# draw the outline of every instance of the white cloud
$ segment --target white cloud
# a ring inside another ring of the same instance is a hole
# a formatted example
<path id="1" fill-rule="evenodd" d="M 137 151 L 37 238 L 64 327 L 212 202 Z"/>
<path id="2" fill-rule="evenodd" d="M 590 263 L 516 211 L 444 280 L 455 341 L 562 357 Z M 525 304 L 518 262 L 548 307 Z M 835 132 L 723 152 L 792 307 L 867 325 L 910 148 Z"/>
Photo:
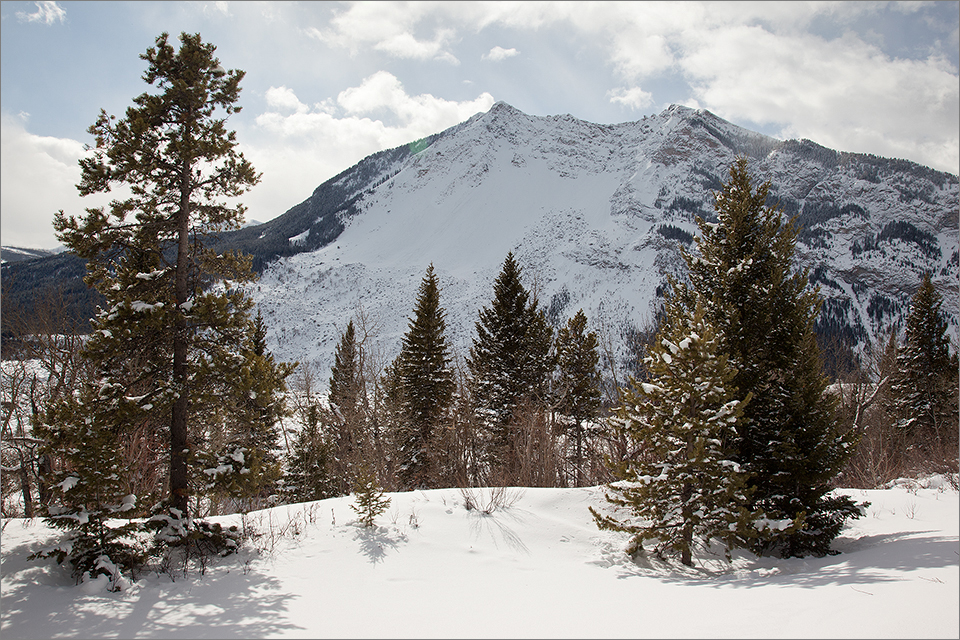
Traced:
<path id="1" fill-rule="evenodd" d="M 886 6 L 878 3 L 736 3 L 673 2 L 609 3 L 498 2 L 494 3 L 354 4 L 336 15 L 327 41 L 346 47 L 372 46 L 399 56 L 397 33 L 423 44 L 421 56 L 447 54 L 459 31 L 476 31 L 495 25 L 523 32 L 558 27 L 570 29 L 581 45 L 600 47 L 614 72 L 630 87 L 609 91 L 610 101 L 637 109 L 655 105 L 654 95 L 638 88 L 638 83 L 675 77 L 688 85 L 690 94 L 673 99 L 689 104 L 694 102 L 731 120 L 780 125 L 783 137 L 802 136 L 841 150 L 902 157 L 955 173 L 960 171 L 960 133 L 957 72 L 936 52 L 921 60 L 891 57 L 875 44 L 883 41 L 866 31 L 859 35 L 851 30 L 832 40 L 810 32 L 810 26 L 822 20 L 842 29 L 854 29 L 859 19 L 878 15 Z M 411 35 L 428 24 L 442 35 L 418 40 Z M 923 8 L 922 2 L 893 6 L 894 11 L 917 12 Z M 497 47 L 483 57 L 492 61 L 509 50 Z M 954 28 L 945 39 L 955 43 L 958 31 Z"/>
<path id="2" fill-rule="evenodd" d="M 936 56 L 925 60 L 892 59 L 852 34 L 830 41 L 808 34 L 783 35 L 771 33 L 759 27 L 737 27 L 714 32 L 712 39 L 691 39 L 679 64 L 690 81 L 696 100 L 722 117 L 783 125 L 781 137 L 805 137 L 835 149 L 914 159 L 943 170 L 957 172 L 960 162 L 960 135 L 956 116 L 960 108 L 960 84 L 947 63 Z"/>
<path id="3" fill-rule="evenodd" d="M 66 16 L 66 11 L 57 4 L 57 2 L 48 0 L 34 2 L 38 10 L 34 13 L 18 12 L 15 14 L 20 22 L 41 22 L 48 25 L 58 21 L 62 23 Z"/>
<path id="4" fill-rule="evenodd" d="M 354 53 L 365 47 L 371 47 L 393 57 L 404 59 L 427 60 L 433 59 L 460 64 L 448 47 L 455 38 L 455 31 L 448 27 L 436 27 L 431 37 L 419 37 L 415 34 L 417 23 L 423 18 L 436 11 L 435 7 L 418 3 L 411 4 L 381 3 L 358 3 L 350 6 L 347 10 L 335 13 L 331 20 L 329 29 L 305 28 L 307 34 L 331 46 L 345 48 Z"/>
<path id="5" fill-rule="evenodd" d="M 501 61 L 519 54 L 518 50 L 514 48 L 505 49 L 499 46 L 494 46 L 488 53 L 483 55 L 482 59 L 496 62 Z"/>
<path id="6" fill-rule="evenodd" d="M 282 213 L 307 197 L 303 185 L 317 185 L 374 152 L 402 145 L 443 130 L 491 108 L 495 99 L 488 93 L 482 93 L 473 100 L 459 102 L 446 100 L 429 94 L 409 95 L 396 77 L 385 71 L 379 71 L 364 79 L 359 85 L 340 92 L 334 101 L 329 100 L 308 109 L 288 87 L 273 87 L 266 93 L 270 110 L 257 116 L 255 122 L 259 130 L 258 143 L 243 145 L 244 154 L 263 175 L 262 182 L 244 198 L 250 219 L 266 220 Z M 255 137 L 238 135 L 242 141 Z"/>
<path id="7" fill-rule="evenodd" d="M 106 205 L 110 198 L 106 196 L 80 197 L 75 187 L 80 179 L 79 159 L 84 155 L 84 145 L 76 140 L 33 135 L 24 127 L 24 119 L 3 114 L 0 118 L 0 174 L 3 187 L 0 191 L 0 203 L 3 244 L 8 245 L 53 249 L 56 245 L 52 225 L 54 214 L 62 208 L 68 215 L 82 215 L 84 208 Z"/>
<path id="8" fill-rule="evenodd" d="M 611 102 L 623 104 L 625 106 L 635 109 L 639 109 L 644 108 L 653 104 L 653 98 L 652 94 L 643 90 L 639 87 L 633 87 L 628 89 L 619 88 L 608 91 L 607 94 Z"/>
<path id="9" fill-rule="evenodd" d="M 265 96 L 268 106 L 283 110 L 291 110 L 299 113 L 308 111 L 307 105 L 301 103 L 293 91 L 285 86 L 279 87 L 271 87 L 266 91 Z"/>
<path id="10" fill-rule="evenodd" d="M 229 6 L 229 2 L 220 0 L 209 4 L 204 4 L 203 9 L 203 13 L 206 15 L 213 15 L 230 16 Z"/>

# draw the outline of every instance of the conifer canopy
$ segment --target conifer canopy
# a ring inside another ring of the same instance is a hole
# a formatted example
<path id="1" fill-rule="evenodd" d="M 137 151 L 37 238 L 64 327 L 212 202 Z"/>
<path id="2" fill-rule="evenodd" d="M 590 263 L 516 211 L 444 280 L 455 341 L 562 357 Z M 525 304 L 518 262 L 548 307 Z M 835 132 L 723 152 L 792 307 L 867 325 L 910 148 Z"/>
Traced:
<path id="1" fill-rule="evenodd" d="M 107 306 L 96 319 L 87 354 L 102 365 L 104 390 L 111 398 L 99 406 L 106 411 L 125 406 L 125 411 L 167 423 L 169 440 L 169 505 L 186 518 L 189 498 L 197 486 L 189 465 L 197 461 L 197 446 L 206 440 L 194 408 L 207 406 L 235 391 L 246 338 L 252 331 L 249 311 L 252 305 L 236 284 L 250 280 L 249 260 L 233 254 L 218 255 L 204 247 L 209 234 L 240 227 L 245 207 L 232 201 L 257 183 L 261 177 L 237 149 L 236 134 L 226 128 L 226 118 L 236 112 L 243 71 L 222 69 L 212 44 L 204 43 L 199 35 L 182 34 L 178 51 L 164 32 L 141 58 L 148 63 L 143 79 L 158 91 L 139 95 L 120 120 L 103 111 L 88 131 L 96 138 L 92 155 L 81 160 L 80 194 L 85 195 L 126 187 L 130 195 L 113 201 L 108 210 L 91 208 L 82 219 L 58 213 L 53 224 L 61 241 L 88 264 L 87 282 L 106 297 Z M 106 424 L 119 425 L 130 417 L 89 407 Z"/>
<path id="2" fill-rule="evenodd" d="M 721 349 L 737 372 L 732 384 L 742 393 L 753 397 L 737 424 L 737 462 L 751 475 L 752 507 L 777 520 L 791 520 L 802 526 L 759 538 L 753 547 L 759 552 L 775 551 L 785 556 L 830 554 L 830 545 L 848 517 L 859 517 L 859 510 L 849 498 L 827 496 L 832 478 L 840 471 L 856 440 L 853 434 L 840 433 L 834 398 L 825 393 L 827 383 L 813 329 L 821 302 L 818 291 L 808 286 L 808 273 L 793 268 L 797 229 L 776 207 L 767 206 L 770 182 L 754 188 L 743 156 L 730 167 L 730 179 L 715 195 L 716 223 L 697 218 L 696 253 L 683 252 L 688 267 L 689 283 L 677 284 L 677 296 L 691 311 L 701 305 L 720 336 Z"/>

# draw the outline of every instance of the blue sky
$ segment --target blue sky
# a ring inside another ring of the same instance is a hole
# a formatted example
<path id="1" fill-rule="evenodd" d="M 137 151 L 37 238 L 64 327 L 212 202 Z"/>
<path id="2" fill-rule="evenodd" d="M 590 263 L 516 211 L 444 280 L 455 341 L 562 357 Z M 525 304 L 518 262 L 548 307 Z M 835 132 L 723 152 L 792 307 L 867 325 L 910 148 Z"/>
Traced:
<path id="1" fill-rule="evenodd" d="M 264 175 L 261 183 L 244 198 L 250 219 L 267 221 L 308 197 L 316 186 L 367 155 L 443 130 L 502 100 L 532 115 L 570 114 L 599 124 L 635 120 L 676 103 L 705 108 L 735 123 L 782 139 L 807 138 L 834 149 L 904 158 L 956 174 L 960 168 L 959 2 L 552 3 L 546 2 L 335 3 L 331 2 L 5 2 L 0 3 L 0 116 L 2 120 L 0 215 L 3 245 L 51 248 L 57 245 L 50 222 L 58 208 L 74 215 L 106 201 L 77 197 L 78 160 L 91 137 L 85 132 L 101 109 L 121 116 L 134 97 L 150 88 L 140 79 L 145 67 L 139 57 L 162 31 L 199 33 L 215 45 L 223 67 L 245 69 L 240 113 L 230 119 L 245 154 Z"/>

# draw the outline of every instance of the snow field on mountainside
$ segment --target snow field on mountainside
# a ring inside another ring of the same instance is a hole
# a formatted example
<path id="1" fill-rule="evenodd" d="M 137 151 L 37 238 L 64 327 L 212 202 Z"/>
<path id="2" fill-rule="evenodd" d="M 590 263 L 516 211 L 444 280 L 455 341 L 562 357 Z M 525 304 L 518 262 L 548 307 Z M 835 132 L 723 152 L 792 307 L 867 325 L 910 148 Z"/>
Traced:
<path id="1" fill-rule="evenodd" d="M 739 551 L 730 566 L 718 555 L 699 554 L 690 569 L 648 558 L 633 561 L 624 554 L 626 534 L 598 531 L 586 507 L 605 507 L 602 487 L 574 489 L 506 489 L 503 506 L 488 513 L 465 509 L 466 497 L 485 506 L 492 491 L 448 489 L 389 494 L 391 506 L 369 530 L 356 525 L 351 496 L 279 507 L 246 515 L 247 527 L 261 534 L 236 555 L 214 561 L 202 576 L 194 571 L 173 581 L 168 575 L 146 574 L 124 592 L 109 593 L 97 582 L 75 586 L 67 570 L 47 562 L 27 562 L 26 556 L 58 536 L 41 521 L 4 521 L 2 573 L 2 635 L 5 639 L 35 637 L 148 637 L 153 638 L 358 637 L 957 637 L 960 620 L 959 494 L 942 482 L 911 483 L 877 491 L 841 490 L 858 501 L 870 501 L 863 518 L 850 522 L 833 544 L 840 555 L 798 559 L 761 558 Z M 213 518 L 224 523 L 240 523 L 240 515 Z"/>
<path id="2" fill-rule="evenodd" d="M 901 166 L 885 159 L 837 153 L 808 141 L 780 141 L 735 126 L 707 112 L 673 105 L 658 115 L 615 125 L 598 125 L 567 116 L 530 116 L 501 103 L 437 135 L 429 146 L 378 165 L 361 163 L 338 178 L 338 189 L 348 185 L 338 212 L 345 229 L 332 243 L 312 252 L 276 261 L 251 291 L 269 326 L 268 345 L 280 360 L 316 363 L 324 371 L 332 364 L 334 346 L 349 320 L 365 315 L 372 329 L 369 344 L 387 362 L 397 354 L 424 270 L 433 262 L 440 283 L 449 343 L 461 357 L 469 351 L 479 310 L 492 300 L 492 284 L 509 250 L 523 269 L 524 283 L 561 323 L 583 308 L 591 326 L 614 351 L 622 368 L 627 355 L 627 335 L 652 323 L 658 292 L 670 275 L 682 277 L 685 270 L 678 248 L 697 233 L 693 215 L 713 212 L 712 198 L 736 153 L 749 153 L 757 181 L 772 179 L 772 195 L 806 220 L 812 235 L 797 243 L 797 265 L 811 268 L 813 285 L 820 285 L 829 322 L 852 330 L 869 342 L 877 341 L 903 313 L 923 271 L 933 271 L 944 294 L 951 335 L 956 338 L 957 294 L 956 181 L 917 166 Z M 854 252 L 854 245 L 876 237 L 888 223 L 908 224 L 917 234 L 929 233 L 940 252 L 938 259 L 907 238 L 890 237 L 874 249 Z M 303 233 L 285 239 L 300 243 Z M 658 232 L 664 224 L 674 236 Z"/>

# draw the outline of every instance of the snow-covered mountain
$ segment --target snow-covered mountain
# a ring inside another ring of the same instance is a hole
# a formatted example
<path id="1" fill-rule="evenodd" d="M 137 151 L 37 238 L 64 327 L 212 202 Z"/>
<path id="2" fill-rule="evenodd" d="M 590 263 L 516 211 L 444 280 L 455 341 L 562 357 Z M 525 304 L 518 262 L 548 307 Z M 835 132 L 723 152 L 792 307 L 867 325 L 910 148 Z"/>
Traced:
<path id="1" fill-rule="evenodd" d="M 929 271 L 943 296 L 955 340 L 958 322 L 958 177 L 909 162 L 833 151 L 806 140 L 782 141 L 740 128 L 706 111 L 673 105 L 658 115 L 616 125 L 596 125 L 568 116 L 531 117 L 502 102 L 485 112 L 430 138 L 374 155 L 317 188 L 312 197 L 282 216 L 257 228 L 259 242 L 285 246 L 285 256 L 270 263 L 252 292 L 270 328 L 271 345 L 277 357 L 329 367 L 338 337 L 351 318 L 365 317 L 371 334 L 370 352 L 391 359 L 398 351 L 424 270 L 432 262 L 440 278 L 450 341 L 460 355 L 468 354 L 479 309 L 492 299 L 492 283 L 509 251 L 515 252 L 528 283 L 558 324 L 583 308 L 592 325 L 622 358 L 629 334 L 648 325 L 667 276 L 684 272 L 678 246 L 693 246 L 695 215 L 712 216 L 712 191 L 719 188 L 737 154 L 747 155 L 757 180 L 771 180 L 771 197 L 802 225 L 797 256 L 825 297 L 821 328 L 860 346 L 879 340 L 892 324 L 901 322 L 924 272 Z"/>
<path id="2" fill-rule="evenodd" d="M 0 262 L 5 263 L 16 262 L 46 257 L 60 252 L 60 250 L 53 251 L 41 249 L 9 246 L 2 246 L 0 249 Z"/>

